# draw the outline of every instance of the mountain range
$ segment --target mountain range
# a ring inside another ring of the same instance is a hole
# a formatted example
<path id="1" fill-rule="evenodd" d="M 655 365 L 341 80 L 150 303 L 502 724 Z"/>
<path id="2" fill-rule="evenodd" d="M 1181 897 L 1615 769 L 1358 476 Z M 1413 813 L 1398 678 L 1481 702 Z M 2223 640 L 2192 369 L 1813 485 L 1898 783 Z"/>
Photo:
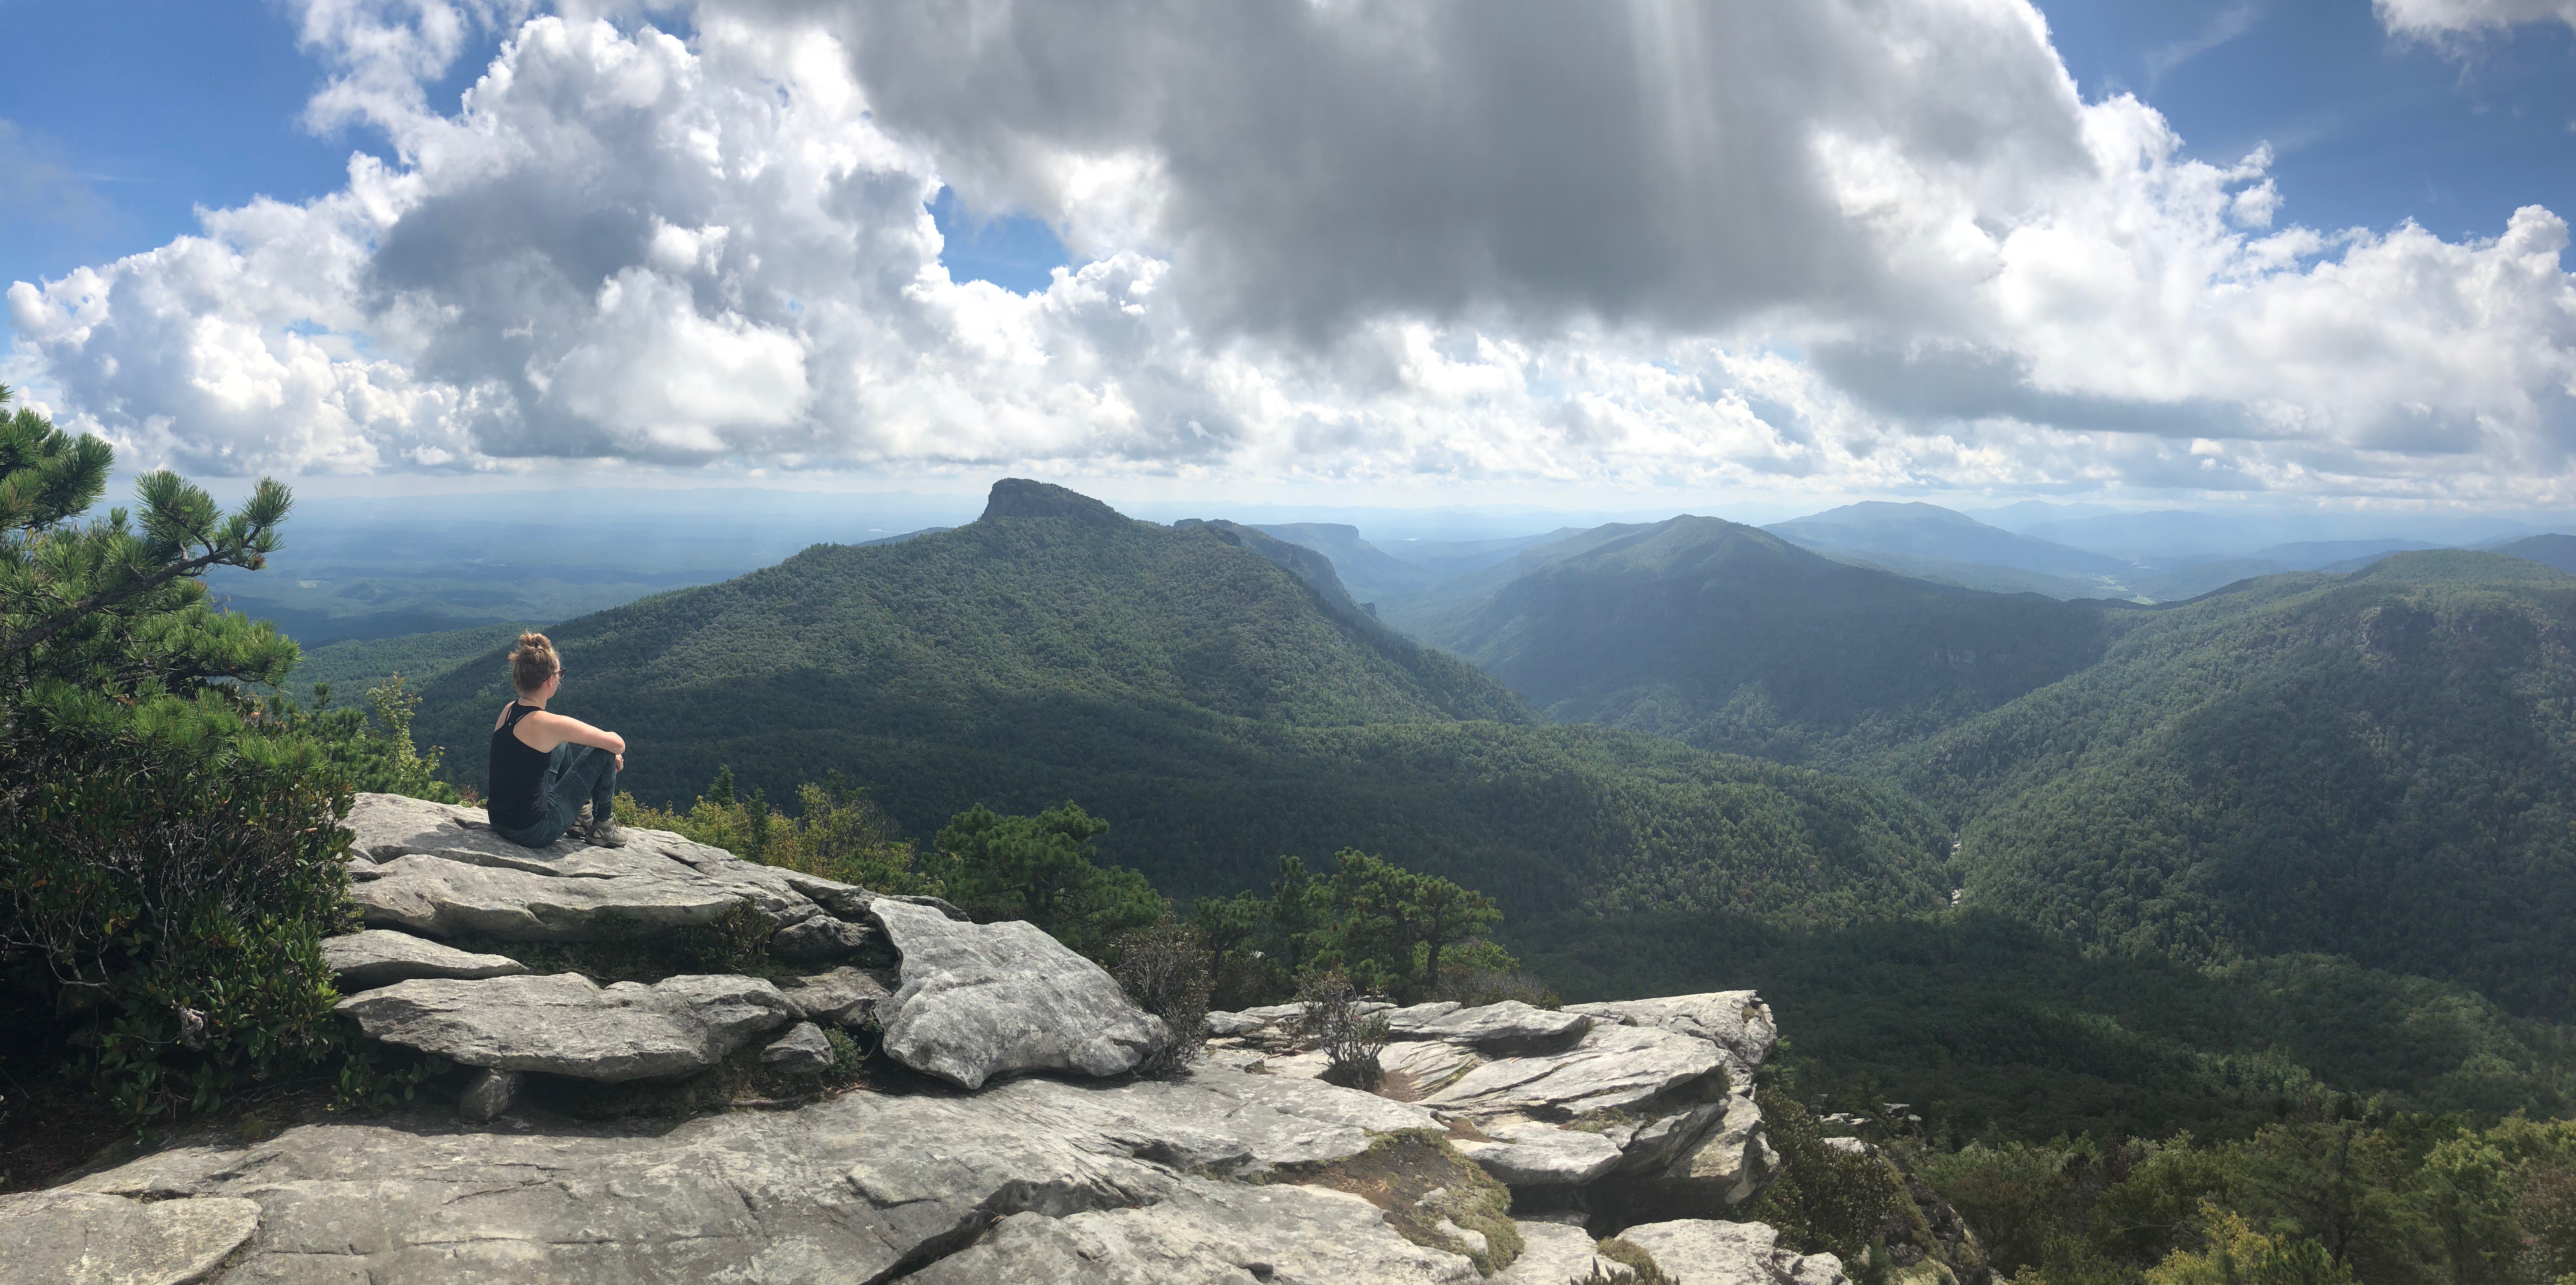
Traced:
<path id="1" fill-rule="evenodd" d="M 1980 592 L 1828 557 L 1763 530 L 1708 517 L 1605 526 L 1500 551 L 1501 560 L 1397 597 L 1362 602 L 1314 545 L 1358 537 L 1206 521 L 1140 523 L 1062 488 L 1004 481 L 977 522 L 887 545 L 821 545 L 746 577 L 657 595 L 554 628 L 569 673 L 561 708 L 630 736 L 629 788 L 648 801 L 686 803 L 722 763 L 774 799 L 833 770 L 848 773 L 918 840 L 974 802 L 1025 813 L 1071 799 L 1110 821 L 1102 859 L 1135 866 L 1180 899 L 1263 886 L 1283 853 L 1318 862 L 1347 845 L 1490 892 L 1506 909 L 1506 940 L 1571 998 L 1691 985 L 1789 987 L 1817 1033 L 1807 1073 L 1870 1094 L 1904 1091 L 2003 1127 L 2249 1130 L 2284 1094 L 2367 1089 L 2446 1109 L 2549 1109 L 2576 1098 L 2576 967 L 2553 941 L 2572 909 L 2576 681 L 2554 645 L 2576 614 L 2576 581 L 2524 558 L 2459 550 L 2395 551 L 2355 573 L 2280 572 L 2165 605 Z M 400 657 L 431 678 L 417 733 L 450 749 L 450 777 L 473 783 L 504 686 L 497 628 L 316 650 L 348 682 Z"/>
<path id="2" fill-rule="evenodd" d="M 1178 894 L 1229 893 L 1267 883 L 1282 853 L 1321 862 L 1346 845 L 1470 881 L 1516 910 L 1649 905 L 1735 907 L 1790 922 L 1929 907 L 1946 896 L 1946 832 L 1921 808 L 1885 789 L 1613 729 L 1547 725 L 1503 683 L 1381 625 L 1342 590 L 1327 559 L 1229 522 L 1139 523 L 1061 487 L 1005 480 L 977 522 L 886 546 L 823 545 L 731 582 L 667 593 L 569 622 L 551 631 L 567 665 L 562 709 L 629 737 L 627 788 L 646 800 L 687 803 L 722 764 L 775 799 L 836 769 L 867 785 L 892 818 L 920 838 L 974 803 L 1029 813 L 1072 799 L 1112 823 L 1101 851 Z M 490 645 L 425 686 L 418 736 L 448 748 L 453 779 L 479 782 L 490 725 L 508 698 L 502 649 Z"/>

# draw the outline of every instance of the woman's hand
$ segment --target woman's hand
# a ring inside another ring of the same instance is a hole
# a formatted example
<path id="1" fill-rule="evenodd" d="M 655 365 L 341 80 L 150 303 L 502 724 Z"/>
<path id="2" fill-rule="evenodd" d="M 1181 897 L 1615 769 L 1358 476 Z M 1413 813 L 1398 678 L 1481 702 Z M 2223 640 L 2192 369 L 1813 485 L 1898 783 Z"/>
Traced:
<path id="1" fill-rule="evenodd" d="M 622 753 L 613 755 L 614 759 L 616 770 L 622 773 L 624 770 L 624 761 Z"/>

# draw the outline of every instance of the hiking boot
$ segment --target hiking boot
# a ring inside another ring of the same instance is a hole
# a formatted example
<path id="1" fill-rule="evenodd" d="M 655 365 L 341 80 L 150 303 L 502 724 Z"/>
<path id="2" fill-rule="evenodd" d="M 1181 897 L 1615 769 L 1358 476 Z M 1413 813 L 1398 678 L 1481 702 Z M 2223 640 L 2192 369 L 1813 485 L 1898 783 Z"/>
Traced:
<path id="1" fill-rule="evenodd" d="M 593 819 L 585 828 L 584 836 L 590 845 L 611 848 L 621 848 L 627 844 L 626 834 L 612 817 Z"/>

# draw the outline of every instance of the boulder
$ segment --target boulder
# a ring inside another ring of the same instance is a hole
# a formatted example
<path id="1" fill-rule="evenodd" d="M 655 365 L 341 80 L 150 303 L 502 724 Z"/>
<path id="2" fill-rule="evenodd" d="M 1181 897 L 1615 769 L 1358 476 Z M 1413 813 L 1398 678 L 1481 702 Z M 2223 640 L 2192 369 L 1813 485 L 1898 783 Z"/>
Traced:
<path id="1" fill-rule="evenodd" d="M 1681 996 L 1570 1005 L 1564 1010 L 1623 1025 L 1662 1028 L 1711 1042 L 1727 1053 L 1727 1068 L 1734 1083 L 1745 1086 L 1768 1057 L 1777 1039 L 1777 1027 L 1769 1008 L 1754 991 L 1742 990 Z"/>
<path id="2" fill-rule="evenodd" d="M 251 1200 L 224 1197 L 142 1200 L 91 1192 L 57 1190 L 0 1196 L 0 1258 L 10 1285 L 177 1285 L 204 1280 L 259 1229 L 261 1208 Z"/>
<path id="3" fill-rule="evenodd" d="M 1042 1070 L 1111 1077 L 1131 1070 L 1169 1037 L 1161 1020 L 1142 1012 L 1106 972 L 1031 924 L 1016 921 L 981 925 L 951 920 L 937 909 L 880 898 L 869 910 L 901 956 L 899 990 L 878 1005 L 886 1053 L 900 1063 L 972 1090 L 998 1075 Z"/>
<path id="4" fill-rule="evenodd" d="M 1595 1019 L 1580 1012 L 1542 1010 L 1520 1001 L 1506 1001 L 1497 1004 L 1462 1009 L 1408 1023 L 1409 1037 L 1481 1046 L 1512 1046 L 1543 1045 L 1569 1041 L 1588 1031 Z M 1400 1012 L 1411 1013 L 1426 1005 Z"/>
<path id="5" fill-rule="evenodd" d="M 971 1094 L 852 1092 L 791 1111 L 723 1113 L 652 1128 L 459 1130 L 452 1118 L 400 1115 L 299 1125 L 255 1145 L 229 1139 L 176 1146 L 73 1182 L 76 1191 L 132 1197 L 237 1197 L 256 1202 L 265 1219 L 228 1279 L 421 1285 L 542 1280 L 568 1285 L 689 1285 L 709 1281 L 836 1282 L 888 1280 L 957 1252 L 1015 1213 L 1063 1218 L 1095 1211 L 1138 1211 L 1211 1189 L 1223 1197 L 1176 1212 L 1172 1226 L 1231 1228 L 1223 1238 L 1251 1242 L 1303 1221 L 1320 1262 L 1404 1255 L 1371 1206 L 1337 1197 L 1313 1202 L 1291 1183 L 1303 1166 L 1356 1156 L 1389 1129 L 1438 1127 L 1421 1109 L 1318 1083 L 1203 1068 L 1174 1081 L 1082 1082 L 1027 1077 Z M 1463 1280 L 1464 1261 L 1421 1250 L 1422 1280 Z M 1281 1258 L 1278 1282 L 1340 1278 L 1287 1272 L 1307 1259 Z M 1254 1179 L 1236 1186 L 1200 1177 Z"/>
<path id="6" fill-rule="evenodd" d="M 578 973 L 485 979 L 407 981 L 342 1000 L 338 1006 L 371 1038 L 428 1052 L 465 1066 L 559 1074 L 603 1082 L 685 1074 L 711 1066 L 755 1036 L 794 1021 L 794 1009 L 767 981 L 727 976 L 681 976 L 648 986 L 626 981 L 603 989 Z"/>
<path id="7" fill-rule="evenodd" d="M 1206 1029 L 1211 1036 L 1220 1038 L 1242 1036 L 1262 1030 L 1270 1024 L 1268 1019 L 1241 1012 L 1210 1011 L 1206 1016 Z"/>
<path id="8" fill-rule="evenodd" d="M 524 1074 L 518 1071 L 486 1069 L 459 1095 L 458 1116 L 473 1122 L 487 1122 L 506 1113 L 524 1087 Z"/>
<path id="9" fill-rule="evenodd" d="M 405 933 L 372 928 L 355 934 L 325 939 L 321 944 L 322 957 L 343 992 L 363 991 L 400 981 L 427 978 L 478 979 L 526 974 L 526 966 L 506 956 L 466 952 Z"/>
<path id="10" fill-rule="evenodd" d="M 1358 1196 L 1331 1190 L 1280 1185 L 1253 1187 L 1189 1179 L 1168 1198 L 1139 1208 L 1086 1211 L 1059 1218 L 1024 1212 L 1004 1219 L 975 1245 L 903 1278 L 910 1285 L 1167 1285 L 1177 1283 L 1332 1282 L 1336 1285 L 1468 1285 L 1481 1279 L 1469 1258 L 1409 1242 L 1389 1227 L 1381 1210 Z"/>
<path id="11" fill-rule="evenodd" d="M 1580 1227 L 1537 1221 L 1514 1221 L 1524 1247 L 1520 1256 L 1491 1280 L 1497 1285 L 1560 1285 L 1592 1281 L 1596 1274 L 1609 1281 L 1634 1274 L 1621 1264 L 1597 1257 L 1595 1239 Z"/>
<path id="12" fill-rule="evenodd" d="M 1487 1127 L 1485 1131 L 1492 1141 L 1457 1140 L 1453 1146 L 1499 1181 L 1515 1187 L 1540 1186 L 1571 1186 L 1590 1182 L 1615 1170 L 1622 1158 L 1621 1146 L 1597 1132 L 1561 1128 L 1533 1121 Z"/>
<path id="13" fill-rule="evenodd" d="M 1480 1065 L 1422 1100 L 1427 1107 L 1479 1116 L 1512 1113 L 1561 1117 L 1615 1108 L 1637 1108 L 1673 1091 L 1697 1084 L 1719 1070 L 1725 1057 L 1711 1042 L 1655 1027 L 1595 1026 L 1570 1048 L 1558 1052 L 1500 1058 Z"/>
<path id="14" fill-rule="evenodd" d="M 826 974 L 787 978 L 777 983 L 781 993 L 802 1019 L 829 1025 L 856 1025 L 874 1016 L 877 1005 L 892 994 L 888 976 L 846 965 Z"/>
<path id="15" fill-rule="evenodd" d="M 1676 1285 L 1849 1285 L 1838 1258 L 1831 1254 L 1803 1255 L 1777 1247 L 1777 1232 L 1768 1225 L 1690 1219 L 1631 1226 L 1617 1237 L 1643 1250 Z"/>
<path id="16" fill-rule="evenodd" d="M 797 1024 L 783 1037 L 769 1045 L 761 1054 L 762 1063 L 775 1069 L 795 1074 L 819 1074 L 830 1069 L 833 1063 L 833 1050 L 822 1029 L 809 1020 Z"/>

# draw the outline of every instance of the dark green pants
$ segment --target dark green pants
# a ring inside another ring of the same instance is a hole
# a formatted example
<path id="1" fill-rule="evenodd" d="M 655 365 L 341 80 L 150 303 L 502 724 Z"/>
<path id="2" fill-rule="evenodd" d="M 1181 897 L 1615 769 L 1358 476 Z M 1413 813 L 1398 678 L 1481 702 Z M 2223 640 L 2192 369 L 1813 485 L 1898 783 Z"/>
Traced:
<path id="1" fill-rule="evenodd" d="M 512 830 L 495 825 L 494 831 L 514 843 L 529 847 L 545 847 L 571 830 L 585 801 L 592 805 L 594 819 L 610 819 L 617 775 L 615 756 L 606 750 L 566 742 L 551 752 L 546 778 L 549 809 L 528 827 Z"/>

